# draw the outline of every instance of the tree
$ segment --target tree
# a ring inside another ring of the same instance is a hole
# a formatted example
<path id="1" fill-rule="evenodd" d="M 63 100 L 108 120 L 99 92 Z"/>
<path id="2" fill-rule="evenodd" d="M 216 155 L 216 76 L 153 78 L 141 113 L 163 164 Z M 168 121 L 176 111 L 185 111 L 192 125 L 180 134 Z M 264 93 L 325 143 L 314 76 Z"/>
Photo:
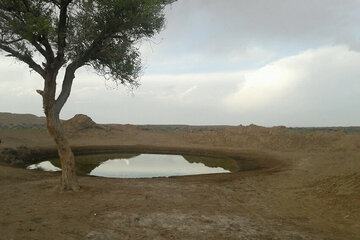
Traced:
<path id="1" fill-rule="evenodd" d="M 76 176 L 74 156 L 61 125 L 59 115 L 70 94 L 76 71 L 83 66 L 89 66 L 93 68 L 101 75 L 122 84 L 129 85 L 137 84 L 141 66 L 140 55 L 135 43 L 144 38 L 149 38 L 161 31 L 164 25 L 164 10 L 165 6 L 177 0 L 0 0 L 0 50 L 8 54 L 6 56 L 12 57 L 26 64 L 44 79 L 44 89 L 36 91 L 42 96 L 44 112 L 46 116 L 48 133 L 55 141 L 62 166 L 61 189 L 66 190 L 78 191 L 80 187 Z M 56 97 L 56 88 L 58 75 L 61 70 L 65 72 L 60 93 Z"/>

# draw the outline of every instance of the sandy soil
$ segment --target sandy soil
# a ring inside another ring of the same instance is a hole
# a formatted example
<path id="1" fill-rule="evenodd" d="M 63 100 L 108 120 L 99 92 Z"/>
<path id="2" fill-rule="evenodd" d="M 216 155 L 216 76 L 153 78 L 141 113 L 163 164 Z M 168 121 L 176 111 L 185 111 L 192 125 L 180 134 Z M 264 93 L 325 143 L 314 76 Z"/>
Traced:
<path id="1" fill-rule="evenodd" d="M 55 187 L 59 180 L 59 174 L 25 170 L 0 164 L 0 239 L 179 239 L 360 239 L 360 136 L 337 133 L 328 133 L 320 132 L 305 134 L 282 128 L 264 128 L 255 126 L 227 128 L 223 130 L 185 132 L 143 131 L 134 126 L 109 125 L 105 126 L 93 124 L 85 119 L 75 119 L 66 128 L 72 143 L 78 149 L 136 150 L 141 149 L 149 152 L 197 153 L 218 155 L 235 156 L 260 162 L 265 168 L 261 170 L 226 174 L 150 179 L 110 179 L 91 177 L 79 177 L 82 191 L 78 193 L 59 193 Z M 54 146 L 43 130 L 4 130 L 0 131 L 3 142 L 2 148 L 23 145 L 34 148 Z"/>

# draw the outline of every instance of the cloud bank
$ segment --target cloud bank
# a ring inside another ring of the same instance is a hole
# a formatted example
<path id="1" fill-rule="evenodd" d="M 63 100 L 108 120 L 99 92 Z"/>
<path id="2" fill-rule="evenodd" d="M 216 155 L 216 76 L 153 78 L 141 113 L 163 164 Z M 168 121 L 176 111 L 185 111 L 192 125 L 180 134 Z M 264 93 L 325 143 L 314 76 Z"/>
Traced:
<path id="1" fill-rule="evenodd" d="M 95 121 L 105 123 L 160 124 L 244 124 L 300 126 L 359 125 L 360 121 L 360 31 L 360 2 L 356 0 L 303 1 L 263 0 L 246 1 L 242 0 L 195 0 L 191 1 L 179 0 L 166 10 L 167 28 L 154 39 L 142 42 L 139 46 L 143 56 L 145 68 L 140 87 L 132 91 L 121 86 L 118 88 L 87 69 L 82 69 L 76 76 L 72 93 L 62 112 L 62 118 L 69 118 L 78 112 L 90 115 Z M 34 73 L 30 73 L 26 66 L 15 63 L 10 58 L 0 57 L 0 111 L 37 114 L 43 116 L 41 98 L 34 90 L 43 88 L 43 81 Z"/>

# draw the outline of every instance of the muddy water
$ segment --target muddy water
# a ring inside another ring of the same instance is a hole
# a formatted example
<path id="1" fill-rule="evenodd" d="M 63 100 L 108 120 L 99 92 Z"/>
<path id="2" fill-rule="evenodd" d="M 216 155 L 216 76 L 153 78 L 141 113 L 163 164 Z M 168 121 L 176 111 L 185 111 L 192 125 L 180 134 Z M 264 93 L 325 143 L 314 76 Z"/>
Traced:
<path id="1" fill-rule="evenodd" d="M 249 170 L 243 165 L 240 170 L 236 161 L 231 158 L 222 158 L 198 156 L 182 155 L 148 154 L 140 154 L 102 154 L 82 155 L 75 158 L 76 161 L 78 174 L 96 176 L 116 178 L 141 178 L 162 177 L 179 176 L 220 173 L 228 173 L 243 170 Z M 38 169 L 46 171 L 61 171 L 59 159 L 49 159 L 51 160 L 41 162 L 27 166 L 27 169 Z"/>

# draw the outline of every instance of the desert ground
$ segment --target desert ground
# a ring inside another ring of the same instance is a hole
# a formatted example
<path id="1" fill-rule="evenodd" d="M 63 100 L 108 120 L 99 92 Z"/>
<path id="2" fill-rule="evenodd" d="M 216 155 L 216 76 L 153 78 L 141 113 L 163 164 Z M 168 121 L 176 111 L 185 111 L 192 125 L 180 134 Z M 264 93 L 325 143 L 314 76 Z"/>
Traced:
<path id="1" fill-rule="evenodd" d="M 147 179 L 115 179 L 85 176 L 78 177 L 82 188 L 80 192 L 59 192 L 56 187 L 61 174 L 23 169 L 19 166 L 53 154 L 55 148 L 44 127 L 44 119 L 31 115 L 8 114 L 2 113 L 0 117 L 0 216 L 0 239 L 9 240 L 26 239 L 41 240 L 80 239 L 106 240 L 115 239 L 156 239 L 160 240 L 179 239 L 360 239 L 360 128 L 347 128 L 291 129 L 283 127 L 267 128 L 253 125 L 230 127 L 223 126 L 213 127 L 107 125 L 97 124 L 85 115 L 78 115 L 63 124 L 76 154 L 87 152 L 136 152 L 190 154 L 234 157 L 240 165 L 243 160 L 252 161 L 262 167 L 255 170 L 234 173 Z"/>

